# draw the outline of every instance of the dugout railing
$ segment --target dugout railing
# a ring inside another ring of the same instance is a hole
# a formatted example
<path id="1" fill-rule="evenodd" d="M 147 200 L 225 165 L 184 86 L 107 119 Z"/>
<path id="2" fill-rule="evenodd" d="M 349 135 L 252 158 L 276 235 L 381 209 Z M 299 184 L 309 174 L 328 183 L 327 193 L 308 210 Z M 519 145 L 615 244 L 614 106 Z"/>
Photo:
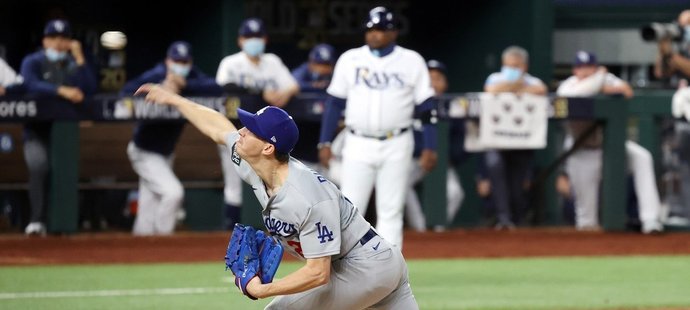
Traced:
<path id="1" fill-rule="evenodd" d="M 111 180 L 103 182 L 80 179 L 80 121 L 109 122 L 131 122 L 138 119 L 168 119 L 179 122 L 180 114 L 165 107 L 147 105 L 142 99 L 120 98 L 105 95 L 95 97 L 78 106 L 60 100 L 25 97 L 0 97 L 0 123 L 20 123 L 33 120 L 52 120 L 54 128 L 50 158 L 53 169 L 50 180 L 52 187 L 48 212 L 48 230 L 53 233 L 75 233 L 78 229 L 78 191 L 96 188 L 132 188 L 137 184 L 131 180 Z M 657 161 L 660 157 L 660 143 L 659 120 L 671 116 L 671 91 L 645 92 L 630 100 L 602 97 L 587 99 L 552 98 L 547 148 L 537 151 L 538 167 L 543 168 L 556 159 L 560 152 L 557 126 L 551 126 L 565 119 L 596 119 L 604 124 L 604 153 L 601 204 L 602 224 L 605 230 L 621 230 L 625 228 L 626 214 L 626 168 L 624 142 L 627 137 L 626 130 L 631 117 L 637 119 L 640 143 L 651 151 Z M 469 227 L 479 225 L 483 212 L 474 191 L 473 174 L 477 159 L 472 159 L 460 168 L 466 197 L 456 219 L 447 220 L 445 214 L 445 177 L 448 155 L 448 123 L 442 120 L 439 124 L 438 166 L 424 179 L 421 191 L 424 209 L 429 227 L 458 226 Z M 199 229 L 221 228 L 222 196 L 222 180 L 215 175 L 207 180 L 182 180 L 186 188 L 185 206 L 192 221 L 196 221 Z M 555 170 L 548 175 L 538 192 L 536 223 L 542 225 L 560 225 L 562 218 L 554 187 Z M 236 118 L 236 108 L 240 106 L 251 111 L 256 110 L 264 104 L 258 97 L 246 95 L 214 98 L 194 98 L 202 103 L 223 113 L 231 119 Z M 322 95 L 299 95 L 286 108 L 298 122 L 319 122 L 324 100 Z M 441 119 L 452 117 L 477 117 L 478 109 L 472 94 L 450 94 L 445 96 L 440 111 Z M 252 191 L 245 186 L 243 221 L 259 226 L 261 221 L 258 211 L 258 204 L 252 197 Z M 24 181 L 9 180 L 3 172 L 0 176 L 0 190 L 24 189 Z M 452 115 L 448 105 L 455 105 L 465 112 L 462 116 Z M 9 169 L 3 163 L 0 170 Z M 103 165 L 108 165 L 108 160 L 104 160 Z"/>

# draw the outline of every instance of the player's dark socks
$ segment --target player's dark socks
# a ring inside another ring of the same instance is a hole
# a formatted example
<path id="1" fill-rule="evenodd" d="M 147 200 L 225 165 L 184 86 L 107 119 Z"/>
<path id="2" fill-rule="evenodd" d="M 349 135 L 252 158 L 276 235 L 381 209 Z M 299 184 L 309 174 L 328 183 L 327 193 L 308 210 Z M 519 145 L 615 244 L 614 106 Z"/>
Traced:
<path id="1" fill-rule="evenodd" d="M 241 207 L 239 206 L 229 204 L 225 204 L 225 228 L 231 230 L 233 229 L 235 223 L 240 223 L 241 221 Z"/>

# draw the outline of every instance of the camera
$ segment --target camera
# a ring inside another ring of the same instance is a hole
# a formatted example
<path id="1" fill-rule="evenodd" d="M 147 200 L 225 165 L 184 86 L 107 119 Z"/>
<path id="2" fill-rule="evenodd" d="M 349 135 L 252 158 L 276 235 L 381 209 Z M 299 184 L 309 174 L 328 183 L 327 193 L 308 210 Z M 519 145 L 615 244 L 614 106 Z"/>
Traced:
<path id="1" fill-rule="evenodd" d="M 667 38 L 676 41 L 682 41 L 684 34 L 684 29 L 679 24 L 675 23 L 662 23 L 654 22 L 644 26 L 640 29 L 643 40 L 648 41 L 656 41 Z"/>

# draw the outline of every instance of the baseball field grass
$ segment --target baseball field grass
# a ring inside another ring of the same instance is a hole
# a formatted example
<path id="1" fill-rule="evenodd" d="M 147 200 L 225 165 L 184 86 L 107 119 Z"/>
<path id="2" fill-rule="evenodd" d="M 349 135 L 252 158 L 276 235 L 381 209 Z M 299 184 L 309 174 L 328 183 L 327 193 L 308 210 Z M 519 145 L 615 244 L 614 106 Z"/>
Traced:
<path id="1" fill-rule="evenodd" d="M 413 290 L 421 309 L 658 309 L 690 309 L 690 256 L 617 256 L 613 257 L 575 257 L 553 258 L 424 260 L 409 260 L 410 277 Z M 0 309 L 262 309 L 270 300 L 251 301 L 240 294 L 231 282 L 230 273 L 224 271 L 223 262 L 210 263 L 166 264 L 90 265 L 73 265 L 0 267 Z M 278 277 L 299 268 L 300 263 L 287 262 L 280 267 Z"/>

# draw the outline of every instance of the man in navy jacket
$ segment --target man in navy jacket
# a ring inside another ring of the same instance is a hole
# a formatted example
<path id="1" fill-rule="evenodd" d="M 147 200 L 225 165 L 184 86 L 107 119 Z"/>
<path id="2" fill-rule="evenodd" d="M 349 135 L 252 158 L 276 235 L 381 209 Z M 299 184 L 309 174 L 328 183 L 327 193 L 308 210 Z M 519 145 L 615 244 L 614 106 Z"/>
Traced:
<path id="1" fill-rule="evenodd" d="M 45 27 L 42 41 L 43 49 L 28 55 L 23 59 L 20 71 L 27 94 L 43 97 L 54 98 L 61 98 L 75 104 L 83 103 L 84 97 L 96 92 L 96 78 L 87 66 L 80 42 L 72 39 L 70 24 L 64 20 L 56 19 L 48 22 Z M 47 181 L 51 166 L 48 156 L 51 142 L 51 135 L 52 121 L 38 121 L 25 123 L 25 132 L 24 153 L 29 173 L 29 195 L 31 207 L 31 216 L 29 225 L 25 229 L 25 234 L 38 234 L 43 235 L 46 231 L 44 214 L 48 190 Z"/>
<path id="2" fill-rule="evenodd" d="M 173 154 L 175 146 L 184 128 L 184 121 L 157 120 L 146 120 L 137 122 L 132 140 L 129 144 L 127 152 L 134 169 L 140 177 L 139 188 L 139 206 L 133 229 L 134 235 L 168 235 L 173 233 L 176 220 L 184 217 L 182 206 L 184 191 L 181 183 L 174 173 L 172 167 Z M 136 89 L 145 83 L 159 83 L 166 88 L 184 96 L 221 96 L 222 88 L 216 84 L 215 79 L 207 76 L 193 64 L 190 44 L 183 41 L 176 41 L 169 47 L 165 61 L 125 84 L 121 92 L 122 96 L 132 96 Z"/>

